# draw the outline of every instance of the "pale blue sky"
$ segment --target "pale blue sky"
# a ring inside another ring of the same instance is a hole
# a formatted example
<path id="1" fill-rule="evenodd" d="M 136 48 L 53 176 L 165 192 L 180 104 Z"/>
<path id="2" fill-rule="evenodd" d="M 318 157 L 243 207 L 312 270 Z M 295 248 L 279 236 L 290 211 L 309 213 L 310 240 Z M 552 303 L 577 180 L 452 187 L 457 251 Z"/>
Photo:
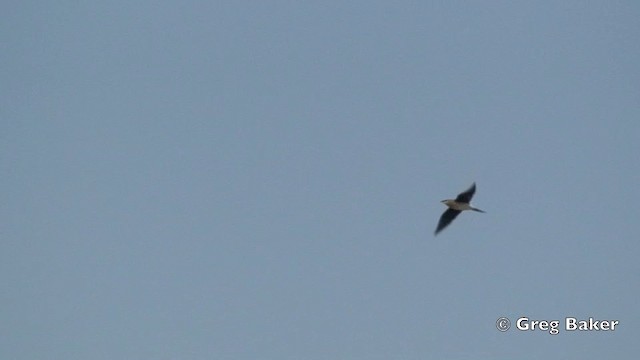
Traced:
<path id="1" fill-rule="evenodd" d="M 444 359 L 634 358 L 640 350 L 639 272 L 640 96 L 640 6 L 633 1 L 439 2 L 154 1 L 46 2 L 14 1 L 3 7 L 0 37 L 0 155 L 2 193 L 0 219 L 0 359 Z M 615 332 L 567 333 L 496 331 L 495 321 L 500 316 L 555 320 L 570 316 L 621 321 Z M 444 207 L 439 201 L 466 189 L 475 180 L 479 187 L 473 202 L 488 213 L 465 213 L 436 238 L 432 233 Z"/>

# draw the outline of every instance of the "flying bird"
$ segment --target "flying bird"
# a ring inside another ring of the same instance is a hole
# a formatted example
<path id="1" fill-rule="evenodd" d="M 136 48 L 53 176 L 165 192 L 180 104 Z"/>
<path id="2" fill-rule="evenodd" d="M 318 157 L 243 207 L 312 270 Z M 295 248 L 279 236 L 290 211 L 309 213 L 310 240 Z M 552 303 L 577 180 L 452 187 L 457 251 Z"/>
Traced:
<path id="1" fill-rule="evenodd" d="M 462 211 L 469 210 L 483 213 L 485 212 L 470 205 L 470 202 L 476 190 L 476 184 L 474 182 L 469 189 L 459 194 L 455 200 L 449 199 L 440 201 L 445 204 L 448 208 L 441 216 L 434 234 L 436 235 L 450 224 Z"/>

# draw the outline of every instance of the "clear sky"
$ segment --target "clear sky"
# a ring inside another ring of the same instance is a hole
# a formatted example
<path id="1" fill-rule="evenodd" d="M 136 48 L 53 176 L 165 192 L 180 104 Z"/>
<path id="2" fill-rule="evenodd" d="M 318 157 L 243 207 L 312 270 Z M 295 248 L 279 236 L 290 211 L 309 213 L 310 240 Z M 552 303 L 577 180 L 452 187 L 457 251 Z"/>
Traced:
<path id="1" fill-rule="evenodd" d="M 640 220 L 640 5 L 633 1 L 399 1 L 156 1 L 60 2 L 13 1 L 3 6 L 0 25 L 0 186 L 0 359 L 444 359 L 635 358 L 640 351 Z M 446 200 L 476 182 L 475 205 L 488 213 L 463 213 L 436 238 L 433 232 Z M 564 318 L 619 320 L 616 331 L 566 332 Z M 561 320 L 560 333 L 516 330 L 515 321 L 523 315 L 533 320 Z M 504 333 L 496 329 L 497 318 L 511 318 L 512 328 Z"/>

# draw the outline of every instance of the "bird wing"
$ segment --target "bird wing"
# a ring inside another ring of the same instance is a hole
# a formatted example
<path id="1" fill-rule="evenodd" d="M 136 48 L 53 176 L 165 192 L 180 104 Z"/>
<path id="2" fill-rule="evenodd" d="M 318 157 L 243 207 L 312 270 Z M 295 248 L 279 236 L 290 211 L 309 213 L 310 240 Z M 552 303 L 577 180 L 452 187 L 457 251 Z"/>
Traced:
<path id="1" fill-rule="evenodd" d="M 458 195 L 455 200 L 456 202 L 469 203 L 471 200 L 476 190 L 476 186 L 474 181 L 470 188 L 463 192 Z"/>
<path id="2" fill-rule="evenodd" d="M 461 211 L 449 208 L 444 212 L 440 218 L 435 234 L 436 235 L 450 224 L 461 212 Z"/>

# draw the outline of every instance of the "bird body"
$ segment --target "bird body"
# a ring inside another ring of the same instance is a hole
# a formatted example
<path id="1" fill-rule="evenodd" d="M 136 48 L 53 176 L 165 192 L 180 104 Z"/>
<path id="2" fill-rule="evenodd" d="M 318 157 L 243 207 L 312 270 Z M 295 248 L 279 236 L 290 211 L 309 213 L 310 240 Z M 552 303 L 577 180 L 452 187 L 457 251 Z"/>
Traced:
<path id="1" fill-rule="evenodd" d="M 485 212 L 481 210 L 473 207 L 470 204 L 466 203 L 457 202 L 454 200 L 449 200 L 451 199 L 441 201 L 451 209 L 460 211 L 471 210 L 482 212 Z"/>
<path id="2" fill-rule="evenodd" d="M 445 204 L 448 208 L 442 215 L 439 221 L 435 234 L 436 235 L 445 228 L 463 211 L 470 210 L 483 213 L 485 212 L 470 205 L 470 202 L 475 192 L 476 188 L 475 181 L 469 189 L 461 193 L 454 199 L 448 199 L 440 201 Z"/>

